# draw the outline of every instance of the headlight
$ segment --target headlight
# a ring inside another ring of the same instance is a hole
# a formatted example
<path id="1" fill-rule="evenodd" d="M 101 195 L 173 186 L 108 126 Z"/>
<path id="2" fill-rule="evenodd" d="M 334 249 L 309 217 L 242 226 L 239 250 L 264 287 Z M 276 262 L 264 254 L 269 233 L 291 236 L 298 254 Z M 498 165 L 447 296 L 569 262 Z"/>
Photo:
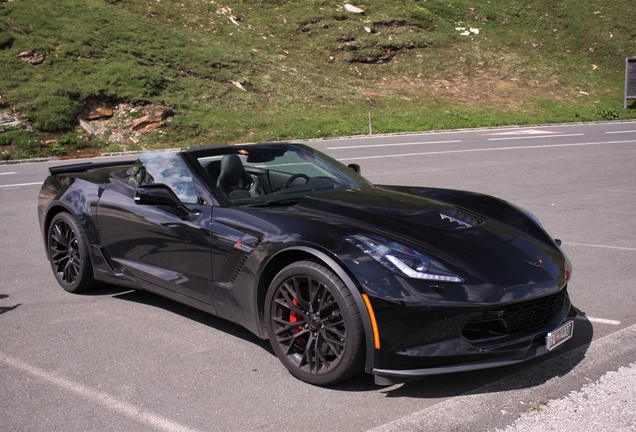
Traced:
<path id="1" fill-rule="evenodd" d="M 405 246 L 381 237 L 359 235 L 347 236 L 346 240 L 352 243 L 365 253 L 391 271 L 399 275 L 411 278 L 443 282 L 456 282 L 461 283 L 465 281 L 452 273 L 441 264 L 425 255 Z"/>

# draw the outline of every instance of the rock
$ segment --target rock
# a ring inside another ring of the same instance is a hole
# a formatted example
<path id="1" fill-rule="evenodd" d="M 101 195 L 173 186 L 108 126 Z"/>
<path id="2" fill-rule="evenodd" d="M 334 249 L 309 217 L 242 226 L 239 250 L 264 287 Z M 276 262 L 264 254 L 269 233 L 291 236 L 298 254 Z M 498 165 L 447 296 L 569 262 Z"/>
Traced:
<path id="1" fill-rule="evenodd" d="M 243 91 L 247 91 L 240 82 L 235 81 L 231 81 L 232 84 L 238 88 Z"/>
<path id="2" fill-rule="evenodd" d="M 97 107 L 90 110 L 88 112 L 86 115 L 86 119 L 90 120 L 94 120 L 106 118 L 109 118 L 113 116 L 113 111 L 111 108 L 104 106 L 100 107 Z"/>
<path id="3" fill-rule="evenodd" d="M 358 49 L 358 48 L 355 44 L 349 43 L 345 43 L 337 48 L 338 50 L 347 51 L 354 51 Z"/>
<path id="4" fill-rule="evenodd" d="M 375 56 L 348 56 L 344 58 L 344 61 L 350 63 L 355 63 L 376 64 L 382 64 L 387 63 L 391 61 L 394 56 L 390 54 L 385 55 Z"/>
<path id="5" fill-rule="evenodd" d="M 96 134 L 96 132 L 95 130 L 90 124 L 83 120 L 79 118 L 78 118 L 80 126 L 91 136 Z"/>
<path id="6" fill-rule="evenodd" d="M 165 122 L 161 121 L 163 122 L 150 123 L 146 125 L 135 130 L 137 132 L 142 133 L 147 132 L 151 130 L 157 129 L 163 126 Z"/>
<path id="7" fill-rule="evenodd" d="M 223 7 L 215 12 L 219 15 L 220 15 L 224 16 L 230 20 L 230 22 L 237 26 L 239 26 L 236 16 L 233 15 L 233 12 L 231 8 L 227 7 Z"/>
<path id="8" fill-rule="evenodd" d="M 350 4 L 345 4 L 344 7 L 346 11 L 351 13 L 358 14 L 364 14 L 364 10 Z"/>
<path id="9" fill-rule="evenodd" d="M 158 113 L 149 114 L 139 118 L 132 122 L 130 126 L 130 129 L 137 132 L 146 132 L 150 130 L 156 129 L 163 126 L 165 117 L 165 112 L 156 112 Z"/>
<path id="10" fill-rule="evenodd" d="M 355 37 L 348 35 L 342 35 L 335 39 L 339 42 L 348 42 L 355 41 Z"/>
<path id="11" fill-rule="evenodd" d="M 417 28 L 422 29 L 425 27 L 420 24 L 404 20 L 384 20 L 386 21 L 381 21 L 373 23 L 374 28 L 389 28 L 396 29 L 413 28 Z"/>
<path id="12" fill-rule="evenodd" d="M 17 128 L 21 126 L 21 121 L 17 117 L 7 113 L 0 112 L 0 131 Z"/>
<path id="13" fill-rule="evenodd" d="M 18 56 L 21 60 L 29 62 L 33 65 L 37 65 L 41 64 L 44 60 L 45 59 L 44 55 L 38 54 L 34 52 L 30 51 L 24 51 L 18 54 Z"/>

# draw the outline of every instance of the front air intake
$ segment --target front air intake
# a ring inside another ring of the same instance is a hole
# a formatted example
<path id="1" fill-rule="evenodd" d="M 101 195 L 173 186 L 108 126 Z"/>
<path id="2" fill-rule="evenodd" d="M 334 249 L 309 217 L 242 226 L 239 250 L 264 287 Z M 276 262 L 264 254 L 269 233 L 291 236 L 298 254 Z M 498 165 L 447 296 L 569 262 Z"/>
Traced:
<path id="1" fill-rule="evenodd" d="M 552 295 L 517 303 L 510 304 L 498 307 L 486 308 L 479 308 L 472 313 L 462 330 L 462 336 L 471 341 L 478 341 L 518 334 L 539 329 L 554 319 L 562 309 L 567 292 L 567 287 Z"/>

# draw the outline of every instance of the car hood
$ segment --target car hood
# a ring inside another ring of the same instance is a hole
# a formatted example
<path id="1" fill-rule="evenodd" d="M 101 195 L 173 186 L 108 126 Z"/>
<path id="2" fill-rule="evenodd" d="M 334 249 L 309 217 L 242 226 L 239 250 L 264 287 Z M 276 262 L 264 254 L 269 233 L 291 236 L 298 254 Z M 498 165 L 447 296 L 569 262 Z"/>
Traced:
<path id="1" fill-rule="evenodd" d="M 510 225 L 497 218 L 497 213 L 492 207 L 476 205 L 478 212 L 471 208 L 471 202 L 467 201 L 461 207 L 453 203 L 428 197 L 423 193 L 416 193 L 414 188 L 395 187 L 390 189 L 374 187 L 331 192 L 303 198 L 295 207 L 302 212 L 322 216 L 328 223 L 340 225 L 350 225 L 357 233 L 372 232 L 416 246 L 421 250 L 428 250 L 441 255 L 453 256 L 483 247 L 507 242 L 524 233 L 521 225 Z"/>

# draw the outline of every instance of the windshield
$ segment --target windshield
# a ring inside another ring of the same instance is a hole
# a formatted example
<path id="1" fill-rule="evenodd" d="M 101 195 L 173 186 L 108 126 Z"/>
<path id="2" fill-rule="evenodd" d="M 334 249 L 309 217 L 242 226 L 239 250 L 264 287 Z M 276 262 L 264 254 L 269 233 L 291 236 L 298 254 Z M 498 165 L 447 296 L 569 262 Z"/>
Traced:
<path id="1" fill-rule="evenodd" d="M 229 154 L 199 155 L 197 160 L 209 177 L 214 190 L 222 197 L 237 205 L 255 205 L 298 201 L 304 196 L 320 194 L 335 190 L 352 189 L 373 186 L 368 181 L 351 169 L 331 158 L 307 146 L 287 144 L 265 144 L 258 145 L 234 147 L 228 150 Z"/>

